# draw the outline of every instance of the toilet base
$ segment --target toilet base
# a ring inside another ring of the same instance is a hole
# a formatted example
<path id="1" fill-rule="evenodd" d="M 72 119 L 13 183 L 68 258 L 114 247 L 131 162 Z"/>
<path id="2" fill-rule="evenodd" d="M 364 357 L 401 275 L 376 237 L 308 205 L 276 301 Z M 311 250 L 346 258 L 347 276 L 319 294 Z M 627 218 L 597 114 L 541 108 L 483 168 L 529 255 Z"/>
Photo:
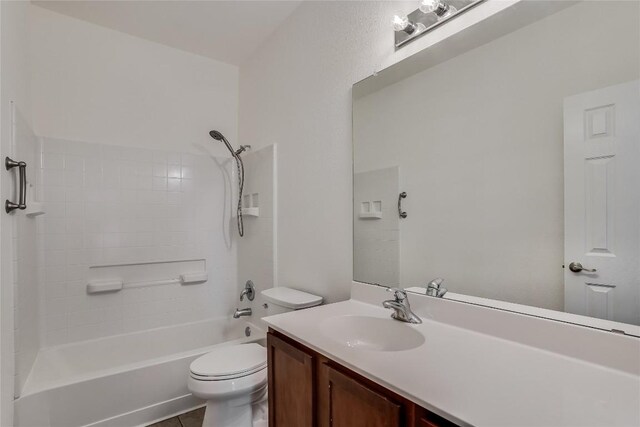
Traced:
<path id="1" fill-rule="evenodd" d="M 268 404 L 266 387 L 253 393 L 249 403 L 246 397 L 238 399 L 222 400 L 211 400 L 207 401 L 202 427 L 267 427 L 268 423 Z"/>

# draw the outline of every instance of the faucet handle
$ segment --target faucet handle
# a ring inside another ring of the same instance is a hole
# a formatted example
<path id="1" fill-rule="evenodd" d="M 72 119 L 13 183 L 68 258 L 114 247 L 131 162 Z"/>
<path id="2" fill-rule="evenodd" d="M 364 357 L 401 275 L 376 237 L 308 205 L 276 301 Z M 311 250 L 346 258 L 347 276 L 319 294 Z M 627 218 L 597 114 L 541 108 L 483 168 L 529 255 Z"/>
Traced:
<path id="1" fill-rule="evenodd" d="M 437 278 L 429 282 L 426 286 L 426 295 L 441 298 L 447 293 L 447 289 L 440 285 L 445 281 L 441 278 Z"/>
<path id="2" fill-rule="evenodd" d="M 391 288 L 387 288 L 387 292 L 393 292 L 395 297 L 396 301 L 400 302 L 404 301 L 407 297 L 406 291 L 401 288 L 393 287 Z"/>

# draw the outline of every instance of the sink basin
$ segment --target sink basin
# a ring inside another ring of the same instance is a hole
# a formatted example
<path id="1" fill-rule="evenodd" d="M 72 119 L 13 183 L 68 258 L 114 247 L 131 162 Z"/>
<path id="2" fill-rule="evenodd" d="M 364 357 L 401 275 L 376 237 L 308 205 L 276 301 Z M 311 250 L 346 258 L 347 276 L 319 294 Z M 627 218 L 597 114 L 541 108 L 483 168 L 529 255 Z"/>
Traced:
<path id="1" fill-rule="evenodd" d="M 413 349 L 423 344 L 425 340 L 424 336 L 410 325 L 390 318 L 382 318 L 366 316 L 344 315 L 329 318 L 320 323 L 319 328 L 324 335 L 348 347 L 377 351 L 399 351 Z"/>

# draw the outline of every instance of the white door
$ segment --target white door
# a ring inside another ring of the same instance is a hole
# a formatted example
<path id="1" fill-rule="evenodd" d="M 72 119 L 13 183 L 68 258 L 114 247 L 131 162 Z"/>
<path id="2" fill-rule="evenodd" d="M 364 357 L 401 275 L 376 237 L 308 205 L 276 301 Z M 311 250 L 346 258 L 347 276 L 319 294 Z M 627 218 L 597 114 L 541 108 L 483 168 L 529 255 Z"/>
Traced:
<path id="1" fill-rule="evenodd" d="M 625 323 L 640 325 L 640 86 L 637 80 L 565 98 L 564 106 L 565 228 L 565 311 Z M 584 269 L 580 269 L 575 263 L 580 263 Z M 573 263 L 573 272 L 569 266 Z"/>

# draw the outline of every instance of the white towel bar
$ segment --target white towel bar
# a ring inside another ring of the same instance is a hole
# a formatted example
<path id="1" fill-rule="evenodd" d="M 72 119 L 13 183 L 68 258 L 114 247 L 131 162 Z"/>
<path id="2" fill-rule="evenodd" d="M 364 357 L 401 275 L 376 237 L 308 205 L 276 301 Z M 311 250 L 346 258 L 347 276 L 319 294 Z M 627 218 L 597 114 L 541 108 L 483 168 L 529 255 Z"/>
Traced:
<path id="1" fill-rule="evenodd" d="M 207 272 L 197 272 L 199 273 L 182 274 L 179 278 L 147 281 L 132 282 L 126 283 L 121 279 L 94 281 L 87 283 L 87 293 L 92 294 L 110 292 L 116 292 L 125 289 L 159 286 L 177 284 L 192 284 L 203 283 L 208 280 L 208 276 Z"/>

